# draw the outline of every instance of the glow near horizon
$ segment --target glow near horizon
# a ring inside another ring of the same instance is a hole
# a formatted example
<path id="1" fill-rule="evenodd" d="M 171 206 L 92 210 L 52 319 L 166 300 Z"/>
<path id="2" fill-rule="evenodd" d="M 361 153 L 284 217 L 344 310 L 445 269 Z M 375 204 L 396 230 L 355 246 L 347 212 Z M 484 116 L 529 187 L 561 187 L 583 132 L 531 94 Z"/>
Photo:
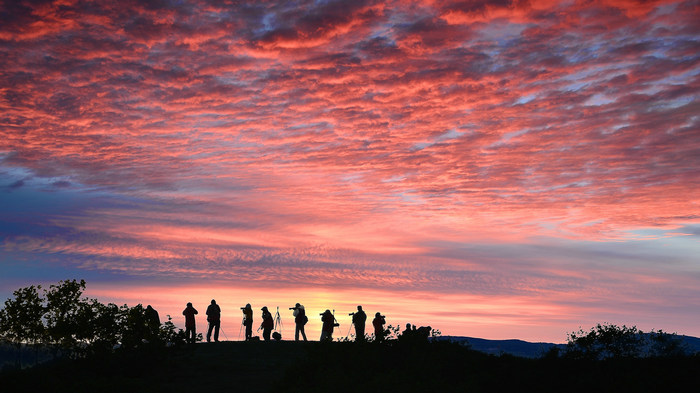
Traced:
<path id="1" fill-rule="evenodd" d="M 139 301 L 178 316 L 188 296 L 195 296 L 201 313 L 211 298 L 221 297 L 232 311 L 245 304 L 285 306 L 299 301 L 315 308 L 353 309 L 357 303 L 376 307 L 397 323 L 429 324 L 447 334 L 562 342 L 567 332 L 603 321 L 700 335 L 700 242 L 700 115 L 699 5 L 695 2 L 503 2 L 326 2 L 210 4 L 206 2 L 118 6 L 68 0 L 35 7 L 18 2 L 4 5 L 0 30 L 0 215 L 0 295 L 7 297 L 20 286 L 86 277 L 89 293 L 117 303 Z M 237 316 L 225 314 L 225 323 L 237 325 Z M 326 306 L 316 293 L 328 294 Z"/>

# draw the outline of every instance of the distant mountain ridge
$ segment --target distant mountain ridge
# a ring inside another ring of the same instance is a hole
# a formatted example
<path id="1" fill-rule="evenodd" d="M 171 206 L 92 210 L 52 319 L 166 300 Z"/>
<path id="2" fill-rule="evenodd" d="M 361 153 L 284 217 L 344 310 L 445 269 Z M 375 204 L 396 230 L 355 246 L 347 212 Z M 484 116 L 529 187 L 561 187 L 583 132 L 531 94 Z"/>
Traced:
<path id="1" fill-rule="evenodd" d="M 517 339 L 499 340 L 493 340 L 478 338 L 458 336 L 441 336 L 439 340 L 448 340 L 464 344 L 469 344 L 472 349 L 489 354 L 497 355 L 506 354 L 529 358 L 536 358 L 541 356 L 554 347 L 565 348 L 567 344 L 560 344 L 540 342 L 529 342 Z M 677 335 L 691 352 L 700 352 L 700 338 L 682 335 Z"/>

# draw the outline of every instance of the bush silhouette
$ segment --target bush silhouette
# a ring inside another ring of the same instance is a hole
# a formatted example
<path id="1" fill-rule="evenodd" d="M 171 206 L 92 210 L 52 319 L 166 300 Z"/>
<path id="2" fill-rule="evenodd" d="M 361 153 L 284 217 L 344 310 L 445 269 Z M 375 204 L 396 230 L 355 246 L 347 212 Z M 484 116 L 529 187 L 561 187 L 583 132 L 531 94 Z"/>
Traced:
<path id="1" fill-rule="evenodd" d="M 635 358 L 684 356 L 688 353 L 677 334 L 671 334 L 661 331 L 653 331 L 646 333 L 636 328 L 636 326 L 628 327 L 624 325 L 618 326 L 606 323 L 597 325 L 586 332 L 582 328 L 577 332 L 573 332 L 568 335 L 567 346 L 562 356 L 569 358 L 599 360 L 613 358 Z"/>
<path id="2" fill-rule="evenodd" d="M 17 367 L 21 368 L 21 345 L 34 345 L 37 350 L 41 346 L 52 347 L 54 356 L 62 355 L 74 358 L 83 357 L 91 353 L 109 352 L 116 348 L 127 350 L 138 348 L 145 345 L 160 346 L 185 343 L 185 336 L 182 329 L 177 330 L 170 317 L 164 324 L 154 324 L 152 319 L 147 318 L 145 310 L 141 304 L 131 307 L 124 305 L 120 307 L 112 303 L 105 305 L 96 300 L 82 297 L 86 285 L 84 280 L 64 280 L 40 293 L 40 285 L 21 288 L 13 292 L 14 297 L 5 301 L 4 306 L 0 311 L 0 338 L 15 345 L 18 353 Z"/>

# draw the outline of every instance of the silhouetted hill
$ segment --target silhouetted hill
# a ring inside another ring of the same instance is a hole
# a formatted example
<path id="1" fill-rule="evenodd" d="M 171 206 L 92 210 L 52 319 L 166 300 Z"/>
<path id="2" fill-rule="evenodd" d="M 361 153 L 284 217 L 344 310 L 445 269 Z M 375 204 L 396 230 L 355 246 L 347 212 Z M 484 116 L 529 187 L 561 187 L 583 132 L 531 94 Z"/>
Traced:
<path id="1" fill-rule="evenodd" d="M 28 367 L 33 365 L 36 363 L 42 363 L 52 358 L 50 351 L 44 348 L 39 347 L 39 350 L 36 350 L 36 347 L 24 345 L 21 346 L 19 352 L 16 346 L 11 344 L 1 343 L 0 346 L 0 371 L 6 366 L 14 366 L 19 356 L 24 367 Z"/>
<path id="2" fill-rule="evenodd" d="M 26 370 L 6 370 L 0 373 L 0 389 L 3 393 L 22 392 L 165 392 L 169 393 L 184 392 L 358 392 L 502 392 L 507 391 L 530 392 L 635 392 L 682 391 L 685 386 L 696 381 L 696 372 L 700 367 L 700 356 L 672 358 L 593 360 L 576 360 L 548 357 L 538 359 L 510 356 L 493 356 L 444 339 L 432 342 L 395 342 L 389 345 L 347 343 L 291 342 L 225 342 L 214 344 L 200 344 L 178 348 L 146 348 L 132 352 L 119 352 L 85 359 L 50 361 Z"/>
<path id="3" fill-rule="evenodd" d="M 468 344 L 471 349 L 489 354 L 496 355 L 506 354 L 528 358 L 537 358 L 542 356 L 553 347 L 557 347 L 561 349 L 565 348 L 567 344 L 559 344 L 540 342 L 529 342 L 517 339 L 503 340 L 491 340 L 478 338 L 458 336 L 444 336 L 437 339 L 440 340 L 446 340 L 462 344 Z M 682 342 L 691 353 L 695 353 L 700 352 L 700 338 L 682 335 L 678 335 Z"/>
<path id="4" fill-rule="evenodd" d="M 437 339 L 446 340 L 463 344 L 468 344 L 471 349 L 489 354 L 496 355 L 506 354 L 528 358 L 535 358 L 540 357 L 553 347 L 565 348 L 565 344 L 559 344 L 538 342 L 534 343 L 516 339 L 504 340 L 491 340 L 478 338 L 455 336 L 444 336 Z"/>

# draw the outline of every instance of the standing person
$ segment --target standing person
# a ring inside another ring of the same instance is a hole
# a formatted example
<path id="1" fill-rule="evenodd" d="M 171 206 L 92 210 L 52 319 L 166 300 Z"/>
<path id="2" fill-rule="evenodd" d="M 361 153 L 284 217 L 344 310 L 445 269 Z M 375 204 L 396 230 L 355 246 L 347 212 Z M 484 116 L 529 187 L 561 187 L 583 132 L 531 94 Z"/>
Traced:
<path id="1" fill-rule="evenodd" d="M 199 313 L 193 306 L 191 302 L 188 302 L 186 307 L 181 314 L 185 316 L 185 325 L 186 329 L 185 333 L 186 335 L 186 340 L 190 343 L 196 343 L 196 331 L 195 316 Z"/>
<path id="2" fill-rule="evenodd" d="M 262 308 L 262 320 L 261 327 L 263 330 L 263 337 L 265 341 L 270 341 L 270 335 L 272 330 L 274 326 L 274 322 L 272 314 L 269 312 L 266 306 Z"/>
<path id="3" fill-rule="evenodd" d="M 323 324 L 322 327 L 322 332 L 320 337 L 320 341 L 332 341 L 332 336 L 335 322 L 335 318 L 331 311 L 327 309 L 321 314 L 321 319 Z"/>
<path id="4" fill-rule="evenodd" d="M 248 341 L 252 338 L 253 313 L 252 308 L 250 304 L 246 304 L 246 306 L 241 308 L 242 311 L 243 309 L 244 319 L 243 323 L 245 327 L 245 340 Z"/>
<path id="5" fill-rule="evenodd" d="M 159 314 L 151 305 L 147 305 L 147 307 L 144 311 L 144 315 L 147 328 L 147 334 L 146 339 L 150 341 L 158 339 L 159 334 L 160 322 Z"/>
<path id="6" fill-rule="evenodd" d="M 220 327 L 220 317 L 221 311 L 219 306 L 213 298 L 211 303 L 208 307 L 206 312 L 207 318 L 208 323 L 209 321 L 209 326 L 207 334 L 207 342 L 211 342 L 211 338 L 212 330 L 214 330 L 214 341 L 218 342 L 219 333 Z"/>
<path id="7" fill-rule="evenodd" d="M 357 307 L 357 312 L 352 313 L 352 321 L 355 326 L 356 336 L 356 342 L 364 342 L 365 338 L 365 324 L 367 317 L 360 304 Z"/>
<path id="8" fill-rule="evenodd" d="M 375 339 L 377 343 L 380 343 L 384 341 L 384 329 L 383 327 L 385 323 L 386 325 L 385 317 L 380 314 L 380 312 L 375 313 L 375 317 L 372 322 L 374 328 L 375 334 Z"/>
<path id="9" fill-rule="evenodd" d="M 299 341 L 299 334 L 301 334 L 305 343 L 307 340 L 304 329 L 305 324 L 308 322 L 308 318 L 305 313 L 305 307 L 299 303 L 296 303 L 295 307 L 289 309 L 294 310 L 293 314 L 295 318 L 295 341 Z"/>

